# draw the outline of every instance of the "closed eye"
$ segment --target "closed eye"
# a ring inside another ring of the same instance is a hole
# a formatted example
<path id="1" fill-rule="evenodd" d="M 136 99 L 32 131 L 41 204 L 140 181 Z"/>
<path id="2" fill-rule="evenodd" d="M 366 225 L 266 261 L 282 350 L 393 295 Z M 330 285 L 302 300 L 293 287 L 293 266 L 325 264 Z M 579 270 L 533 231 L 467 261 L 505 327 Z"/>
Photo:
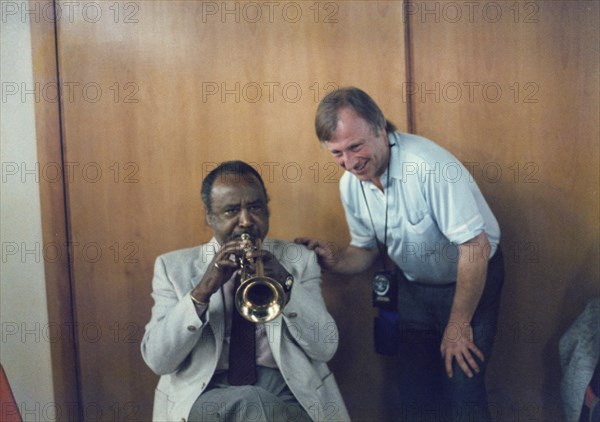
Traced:
<path id="1" fill-rule="evenodd" d="M 249 206 L 249 208 L 250 212 L 256 214 L 262 213 L 265 211 L 266 207 L 262 204 L 253 204 Z"/>
<path id="2" fill-rule="evenodd" d="M 239 212 L 239 208 L 235 207 L 237 208 L 228 208 L 223 211 L 223 214 L 228 217 L 234 216 L 235 215 Z"/>

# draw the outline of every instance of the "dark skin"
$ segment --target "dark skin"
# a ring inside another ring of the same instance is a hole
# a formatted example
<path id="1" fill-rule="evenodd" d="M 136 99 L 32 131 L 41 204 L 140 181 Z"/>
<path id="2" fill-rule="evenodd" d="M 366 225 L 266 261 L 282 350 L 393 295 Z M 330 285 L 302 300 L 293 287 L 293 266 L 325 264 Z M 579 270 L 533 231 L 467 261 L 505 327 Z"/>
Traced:
<path id="1" fill-rule="evenodd" d="M 221 248 L 215 255 L 203 277 L 192 292 L 192 296 L 201 302 L 208 303 L 211 295 L 218 291 L 235 273 L 239 276 L 239 259 L 246 253 L 246 258 L 255 259 L 262 258 L 264 269 L 264 275 L 281 282 L 289 275 L 287 271 L 271 253 L 267 251 L 254 249 L 244 253 L 244 248 L 248 246 L 248 241 L 241 241 L 241 233 L 248 233 L 252 239 L 258 239 L 263 240 L 267 235 L 269 227 L 269 212 L 267 204 L 268 200 L 258 180 L 254 176 L 224 175 L 216 179 L 211 190 L 211 209 L 206 211 L 206 220 Z"/>

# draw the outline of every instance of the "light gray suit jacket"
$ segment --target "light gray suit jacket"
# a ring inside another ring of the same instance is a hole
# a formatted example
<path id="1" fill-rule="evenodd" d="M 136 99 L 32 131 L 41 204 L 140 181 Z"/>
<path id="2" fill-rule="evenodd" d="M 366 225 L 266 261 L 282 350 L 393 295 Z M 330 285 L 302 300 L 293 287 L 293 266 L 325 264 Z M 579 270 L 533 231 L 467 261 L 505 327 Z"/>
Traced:
<path id="1" fill-rule="evenodd" d="M 159 256 L 155 263 L 152 296 L 155 302 L 141 344 L 142 355 L 147 365 L 161 377 L 155 392 L 153 421 L 185 421 L 197 397 L 204 391 L 215 372 L 222 349 L 225 327 L 224 297 L 221 289 L 211 296 L 209 305 L 202 322 L 189 295 L 204 274 L 216 251 L 216 242 L 213 238 L 209 243 L 197 247 L 175 251 Z M 314 421 L 348 421 L 349 417 L 334 377 L 326 363 L 333 357 L 338 345 L 338 335 L 336 323 L 327 311 L 321 293 L 320 270 L 314 252 L 298 244 L 266 239 L 263 243 L 263 249 L 270 251 L 295 279 L 289 302 L 282 315 L 267 323 L 266 331 L 273 356 L 289 388 Z"/>

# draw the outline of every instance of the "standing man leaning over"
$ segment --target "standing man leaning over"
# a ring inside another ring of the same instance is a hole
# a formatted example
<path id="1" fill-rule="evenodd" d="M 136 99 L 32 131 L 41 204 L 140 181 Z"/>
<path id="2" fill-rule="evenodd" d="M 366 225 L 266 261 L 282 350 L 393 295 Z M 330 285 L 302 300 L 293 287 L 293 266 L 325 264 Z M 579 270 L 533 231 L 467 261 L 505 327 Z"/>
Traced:
<path id="1" fill-rule="evenodd" d="M 323 240 L 301 238 L 296 241 L 316 250 L 322 269 L 343 274 L 357 274 L 375 265 L 384 266 L 383 249 L 395 264 L 398 293 L 390 302 L 396 301 L 399 321 L 395 331 L 399 346 L 399 382 L 402 419 L 416 420 L 437 415 L 455 420 L 480 421 L 486 418 L 485 370 L 490 354 L 496 329 L 500 294 L 504 276 L 502 255 L 499 247 L 500 231 L 496 219 L 466 168 L 451 154 L 430 140 L 414 135 L 398 132 L 368 95 L 358 88 L 343 88 L 329 94 L 320 102 L 316 117 L 316 133 L 340 166 L 346 170 L 340 181 L 341 196 L 351 236 L 350 246 L 336 252 Z"/>
<path id="2" fill-rule="evenodd" d="M 206 213 L 206 220 L 214 236 L 208 243 L 192 248 L 171 252 L 157 258 L 155 265 L 152 296 L 155 302 L 141 345 L 142 355 L 148 366 L 161 377 L 156 389 L 153 416 L 153 421 L 345 421 L 349 418 L 334 378 L 326 365 L 337 349 L 337 336 L 329 336 L 327 341 L 313 333 L 316 328 L 338 333 L 336 324 L 326 309 L 321 293 L 320 271 L 314 253 L 299 245 L 266 238 L 269 227 L 268 195 L 260 175 L 246 163 L 235 161 L 223 163 L 205 177 L 201 191 Z M 255 324 L 241 317 L 233 302 L 240 277 L 240 264 L 257 272 L 261 261 L 264 268 L 263 275 L 271 278 L 288 291 L 282 314 L 267 322 Z M 255 247 L 262 241 L 262 248 L 250 249 L 247 240 L 242 239 L 242 234 L 249 234 Z M 297 254 L 283 253 L 289 247 L 302 248 Z"/>

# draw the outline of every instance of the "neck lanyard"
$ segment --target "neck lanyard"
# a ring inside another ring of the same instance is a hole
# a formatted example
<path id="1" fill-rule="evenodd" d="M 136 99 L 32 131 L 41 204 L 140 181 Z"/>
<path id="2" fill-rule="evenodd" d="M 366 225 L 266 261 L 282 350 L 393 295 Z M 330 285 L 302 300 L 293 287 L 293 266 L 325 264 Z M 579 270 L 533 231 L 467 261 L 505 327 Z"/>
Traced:
<path id="1" fill-rule="evenodd" d="M 383 247 L 378 239 L 377 234 L 372 216 L 365 192 L 363 182 L 359 181 L 371 223 L 373 231 L 375 236 L 379 254 L 382 270 L 385 270 L 384 247 L 387 248 L 387 234 L 388 212 L 388 197 L 390 172 L 391 154 L 391 148 L 396 144 L 389 144 L 389 154 L 387 166 L 387 170 L 386 185 L 384 186 L 385 198 L 385 211 L 384 230 L 384 234 Z"/>

